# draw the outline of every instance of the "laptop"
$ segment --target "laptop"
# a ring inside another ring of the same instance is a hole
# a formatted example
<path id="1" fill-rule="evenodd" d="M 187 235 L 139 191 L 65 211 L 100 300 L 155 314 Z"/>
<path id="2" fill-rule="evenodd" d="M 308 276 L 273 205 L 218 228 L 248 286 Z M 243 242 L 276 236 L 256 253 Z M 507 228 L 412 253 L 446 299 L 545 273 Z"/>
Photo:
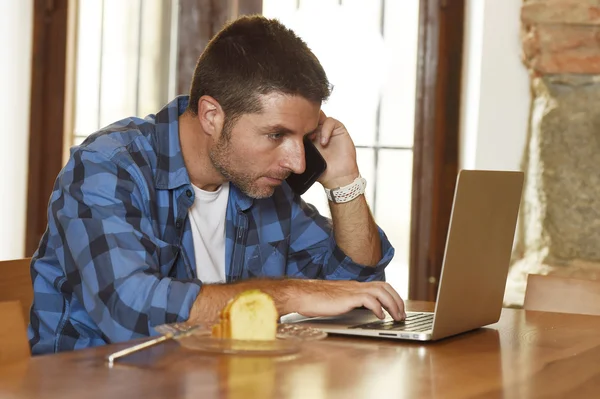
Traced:
<path id="1" fill-rule="evenodd" d="M 433 341 L 476 329 L 486 325 L 496 323 L 500 317 L 521 197 L 524 177 L 523 172 L 501 171 L 461 170 L 457 179 L 440 280 L 434 312 L 407 312 L 406 321 L 396 322 L 387 314 L 386 319 L 380 320 L 369 309 L 356 309 L 341 316 L 307 318 L 297 315 L 284 316 L 282 322 L 303 324 L 333 334 L 376 337 L 394 339 L 425 341 Z"/>

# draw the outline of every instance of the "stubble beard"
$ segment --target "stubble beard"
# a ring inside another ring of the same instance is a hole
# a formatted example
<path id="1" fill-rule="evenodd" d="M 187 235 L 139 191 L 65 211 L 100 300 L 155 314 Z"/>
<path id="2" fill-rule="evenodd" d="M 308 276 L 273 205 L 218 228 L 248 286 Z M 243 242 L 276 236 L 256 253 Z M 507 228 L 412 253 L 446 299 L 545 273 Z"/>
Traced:
<path id="1" fill-rule="evenodd" d="M 249 197 L 256 199 L 269 198 L 274 192 L 274 187 L 259 187 L 256 183 L 259 177 L 243 172 L 237 172 L 232 164 L 233 156 L 230 144 L 230 139 L 228 134 L 222 134 L 217 143 L 209 152 L 209 157 L 213 166 L 223 177 L 233 184 Z"/>

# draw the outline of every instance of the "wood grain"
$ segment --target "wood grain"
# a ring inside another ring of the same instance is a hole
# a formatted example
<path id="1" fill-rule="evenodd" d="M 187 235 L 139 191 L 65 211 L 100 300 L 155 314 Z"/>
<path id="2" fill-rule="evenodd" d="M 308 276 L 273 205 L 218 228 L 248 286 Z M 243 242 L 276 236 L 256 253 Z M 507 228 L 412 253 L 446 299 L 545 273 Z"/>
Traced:
<path id="1" fill-rule="evenodd" d="M 528 310 L 595 315 L 600 316 L 600 281 L 577 279 L 555 276 L 547 276 L 530 274 L 528 278 L 524 303 L 523 307 Z"/>
<path id="2" fill-rule="evenodd" d="M 306 344 L 297 355 L 281 357 L 255 357 L 208 355 L 187 350 L 173 342 L 133 355 L 109 369 L 103 359 L 106 355 L 132 343 L 120 344 L 53 355 L 34 357 L 27 363 L 0 368 L 0 397 L 31 398 L 79 398 L 82 394 L 94 398 L 119 397 L 170 398 L 306 398 L 441 397 L 445 398 L 486 397 L 528 398 L 547 395 L 554 397 L 597 397 L 600 387 L 600 317 L 504 309 L 499 323 L 438 342 L 422 343 L 336 337 L 331 336 L 325 340 Z M 430 310 L 432 305 L 408 301 L 407 308 L 413 310 Z"/>
<path id="3" fill-rule="evenodd" d="M 33 299 L 33 293 L 32 282 L 30 272 L 30 257 L 24 259 L 20 259 L 4 261 L 0 261 L 0 301 L 19 301 L 24 323 L 28 324 L 30 316 L 30 309 Z"/>
<path id="4" fill-rule="evenodd" d="M 30 350 L 25 327 L 21 312 L 21 304 L 17 301 L 10 301 L 8 302 L 0 302 L 0 316 L 2 320 L 0 324 L 0 366 L 7 365 L 11 365 L 19 361 L 30 358 Z"/>

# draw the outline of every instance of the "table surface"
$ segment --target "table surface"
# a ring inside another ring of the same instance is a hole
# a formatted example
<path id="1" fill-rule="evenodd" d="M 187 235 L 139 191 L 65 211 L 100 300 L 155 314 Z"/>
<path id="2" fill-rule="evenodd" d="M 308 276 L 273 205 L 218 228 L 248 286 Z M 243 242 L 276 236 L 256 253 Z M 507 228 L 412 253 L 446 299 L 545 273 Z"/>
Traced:
<path id="1" fill-rule="evenodd" d="M 106 355 L 132 344 L 125 343 L 58 354 L 37 356 L 22 362 L 0 368 L 0 398 L 115 398 L 120 397 L 161 398 L 377 398 L 417 398 L 428 397 L 451 398 L 503 397 L 511 398 L 548 397 L 575 398 L 600 397 L 600 317 L 503 309 L 499 323 L 436 342 L 425 343 L 367 338 L 329 337 L 321 341 L 305 342 L 298 354 L 275 357 L 256 357 L 208 354 L 183 348 L 177 342 L 169 342 L 122 359 L 110 369 L 104 359 Z M 432 303 L 407 301 L 407 310 L 432 310 Z"/>

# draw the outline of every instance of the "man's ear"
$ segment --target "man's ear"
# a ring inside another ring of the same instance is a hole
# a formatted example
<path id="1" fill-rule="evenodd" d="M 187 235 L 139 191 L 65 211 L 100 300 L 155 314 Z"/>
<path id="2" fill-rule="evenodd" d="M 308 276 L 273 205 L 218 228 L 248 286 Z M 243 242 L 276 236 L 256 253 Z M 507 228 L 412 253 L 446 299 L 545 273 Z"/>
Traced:
<path id="1" fill-rule="evenodd" d="M 212 135 L 214 139 L 218 139 L 218 138 L 222 131 L 225 117 L 224 112 L 217 100 L 210 96 L 204 95 L 198 100 L 198 118 L 202 128 L 206 134 Z"/>

